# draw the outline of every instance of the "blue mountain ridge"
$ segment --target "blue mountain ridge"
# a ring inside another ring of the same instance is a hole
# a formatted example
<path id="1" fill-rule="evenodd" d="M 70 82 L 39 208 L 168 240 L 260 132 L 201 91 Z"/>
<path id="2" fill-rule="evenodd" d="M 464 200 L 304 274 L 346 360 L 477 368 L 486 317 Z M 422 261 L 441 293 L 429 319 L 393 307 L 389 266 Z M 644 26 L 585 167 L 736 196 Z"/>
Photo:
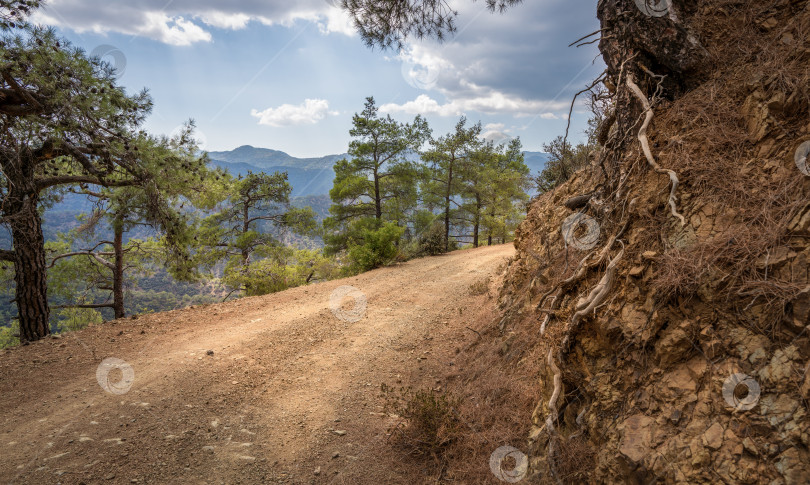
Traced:
<path id="1" fill-rule="evenodd" d="M 257 172 L 264 172 L 287 171 L 289 181 L 293 188 L 292 195 L 299 197 L 315 195 L 327 195 L 332 186 L 335 174 L 331 167 L 340 159 L 347 158 L 348 154 L 329 155 L 317 158 L 298 158 L 281 151 L 254 147 L 247 145 L 229 151 L 209 152 L 209 156 L 213 165 L 227 170 L 234 175 L 245 175 L 248 171 Z M 524 151 L 525 162 L 533 176 L 540 172 L 545 166 L 549 158 L 548 153 Z"/>

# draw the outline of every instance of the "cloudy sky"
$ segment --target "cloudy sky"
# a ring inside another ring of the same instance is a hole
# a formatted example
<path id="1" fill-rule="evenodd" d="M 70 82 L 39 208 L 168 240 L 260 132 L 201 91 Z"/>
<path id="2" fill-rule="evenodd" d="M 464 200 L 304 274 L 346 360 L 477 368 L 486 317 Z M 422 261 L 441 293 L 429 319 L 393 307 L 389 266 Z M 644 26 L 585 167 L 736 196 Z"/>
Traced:
<path id="1" fill-rule="evenodd" d="M 146 126 L 152 132 L 169 134 L 190 118 L 194 119 L 207 150 L 228 150 L 244 144 L 281 150 L 300 157 L 346 152 L 352 115 L 361 110 L 366 96 L 374 96 L 381 109 L 401 121 L 410 121 L 417 113 L 427 117 L 436 136 L 449 131 L 462 114 L 472 121 L 481 121 L 490 139 L 520 136 L 526 150 L 541 150 L 543 144 L 564 131 L 570 98 L 604 69 L 595 46 L 568 48 L 569 43 L 598 29 L 595 1 L 530 0 L 502 15 L 488 13 L 482 0 L 454 0 L 450 3 L 459 11 L 457 35 L 441 44 L 434 41 L 411 42 L 403 52 L 372 50 L 364 46 L 335 0 L 52 0 L 33 20 L 54 26 L 75 44 L 119 67 L 120 83 L 133 92 L 148 87 L 156 106 Z M 580 136 L 587 115 L 579 108 L 572 121 L 575 136 Z"/>

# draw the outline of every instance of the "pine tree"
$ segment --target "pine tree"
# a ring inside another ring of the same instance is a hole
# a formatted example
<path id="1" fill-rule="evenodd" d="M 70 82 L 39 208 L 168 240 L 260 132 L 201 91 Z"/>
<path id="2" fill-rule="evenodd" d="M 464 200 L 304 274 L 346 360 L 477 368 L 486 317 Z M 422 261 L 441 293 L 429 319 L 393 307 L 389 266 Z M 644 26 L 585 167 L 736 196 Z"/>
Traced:
<path id="1" fill-rule="evenodd" d="M 359 242 L 364 229 L 378 229 L 386 222 L 392 222 L 401 227 L 407 226 L 408 215 L 416 211 L 419 167 L 407 158 L 417 152 L 429 137 L 430 131 L 426 121 L 418 115 L 412 123 L 401 123 L 388 116 L 380 117 L 373 97 L 368 97 L 363 112 L 354 115 L 350 134 L 353 138 L 349 147 L 350 160 L 341 160 L 335 164 L 335 182 L 330 194 L 333 204 L 330 210 L 331 215 L 324 223 L 329 230 L 326 239 L 330 251 L 334 253 Z"/>
<path id="2" fill-rule="evenodd" d="M 96 58 L 90 58 L 80 49 L 57 37 L 53 31 L 8 20 L 21 8 L 37 2 L 4 2 L 0 3 L 4 33 L 0 41 L 0 57 L 4 61 L 0 69 L 0 118 L 3 128 L 0 132 L 0 223 L 11 230 L 13 249 L 0 251 L 0 260 L 13 262 L 21 341 L 37 340 L 50 333 L 47 288 L 46 256 L 40 213 L 42 197 L 51 191 L 80 186 L 115 187 L 136 186 L 144 188 L 150 198 L 159 195 L 149 189 L 161 170 L 156 159 L 142 156 L 138 130 L 153 105 L 146 91 L 130 96 L 116 83 L 114 70 Z M 178 234 L 179 227 L 166 220 L 167 235 Z M 160 219 L 157 203 L 148 207 L 151 218 Z"/>
<path id="3" fill-rule="evenodd" d="M 261 283 L 261 273 L 267 278 L 272 278 L 266 263 L 261 263 L 262 259 L 279 255 L 278 251 L 284 247 L 281 241 L 284 231 L 292 230 L 302 234 L 312 234 L 315 230 L 315 217 L 311 208 L 294 208 L 290 206 L 291 187 L 288 181 L 286 172 L 276 172 L 272 174 L 250 172 L 245 176 L 236 178 L 226 177 L 220 190 L 223 198 L 218 205 L 218 210 L 204 220 L 198 239 L 200 250 L 198 261 L 209 268 L 225 260 L 224 280 L 235 291 L 240 291 L 250 296 L 268 292 L 269 286 Z"/>
<path id="4" fill-rule="evenodd" d="M 59 307 L 88 309 L 113 308 L 114 318 L 123 318 L 125 314 L 124 291 L 125 274 L 136 269 L 143 270 L 148 260 L 158 260 L 178 280 L 191 280 L 195 272 L 190 255 L 190 246 L 193 233 L 191 222 L 193 203 L 204 205 L 206 189 L 220 174 L 207 168 L 208 157 L 200 154 L 193 136 L 194 124 L 190 121 L 181 133 L 172 139 L 143 136 L 139 141 L 139 151 L 143 157 L 154 157 L 156 165 L 161 166 L 159 174 L 148 191 L 138 187 L 104 187 L 92 188 L 83 183 L 69 192 L 85 195 L 94 200 L 95 211 L 87 216 L 79 231 L 75 231 L 68 247 L 69 251 L 53 256 L 50 267 L 68 257 L 87 257 L 90 265 L 82 271 L 62 269 L 64 276 L 86 281 L 88 288 L 111 292 L 108 298 L 99 298 L 103 301 L 74 301 Z M 130 231 L 143 225 L 162 233 L 168 221 L 177 230 L 158 240 L 130 240 L 124 243 L 124 236 Z M 95 236 L 100 225 L 113 231 L 111 240 L 98 240 Z M 90 243 L 87 248 L 79 249 L 75 247 L 80 240 Z M 150 214 L 162 214 L 158 219 L 150 218 Z"/>
<path id="5" fill-rule="evenodd" d="M 444 233 L 445 251 L 449 251 L 450 245 L 451 216 L 459 205 L 455 197 L 461 195 L 464 189 L 462 174 L 470 171 L 469 167 L 473 153 L 480 148 L 482 143 L 478 138 L 482 130 L 480 122 L 466 129 L 466 117 L 461 117 L 452 133 L 430 141 L 431 147 L 424 153 L 423 158 L 429 165 L 424 186 L 428 203 L 434 203 L 439 205 L 444 215 Z"/>

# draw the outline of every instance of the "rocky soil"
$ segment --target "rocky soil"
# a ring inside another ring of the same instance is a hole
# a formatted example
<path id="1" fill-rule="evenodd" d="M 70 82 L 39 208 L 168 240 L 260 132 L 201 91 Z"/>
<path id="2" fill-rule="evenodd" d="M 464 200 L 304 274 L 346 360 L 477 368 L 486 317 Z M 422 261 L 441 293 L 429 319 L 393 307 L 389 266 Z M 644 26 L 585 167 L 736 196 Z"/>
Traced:
<path id="1" fill-rule="evenodd" d="M 603 27 L 601 48 L 609 68 L 604 82 L 616 97 L 616 120 L 592 163 L 563 185 L 533 201 L 515 243 L 518 252 L 500 297 L 507 327 L 539 336 L 532 343 L 545 358 L 539 377 L 544 389 L 537 401 L 529 444 L 530 471 L 527 480 L 533 483 L 736 483 L 797 484 L 810 482 L 810 378 L 806 375 L 810 358 L 810 173 L 800 159 L 810 135 L 810 1 L 696 1 L 648 2 L 664 6 L 662 15 L 645 13 L 634 0 L 600 0 L 599 12 Z M 653 106 L 648 135 L 654 161 L 677 174 L 680 184 L 670 205 L 671 178 L 652 169 L 639 137 L 647 112 L 627 80 L 633 80 Z M 565 233 L 564 222 L 578 212 L 591 223 Z M 587 193 L 588 203 L 571 211 L 564 203 Z"/>

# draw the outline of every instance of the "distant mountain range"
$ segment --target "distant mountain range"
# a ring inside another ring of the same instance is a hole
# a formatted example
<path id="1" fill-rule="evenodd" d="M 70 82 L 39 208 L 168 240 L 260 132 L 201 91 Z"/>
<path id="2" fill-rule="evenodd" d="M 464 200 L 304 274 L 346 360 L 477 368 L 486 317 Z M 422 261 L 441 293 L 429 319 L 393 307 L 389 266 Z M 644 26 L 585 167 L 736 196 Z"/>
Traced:
<path id="1" fill-rule="evenodd" d="M 245 145 L 230 151 L 208 153 L 213 165 L 226 169 L 233 175 L 243 175 L 250 171 L 255 172 L 267 172 L 286 171 L 292 188 L 292 197 L 316 195 L 326 195 L 332 187 L 335 176 L 332 166 L 339 160 L 348 156 L 347 154 L 330 155 L 318 158 L 296 158 L 284 152 L 270 149 L 260 148 Z"/>
<path id="2" fill-rule="evenodd" d="M 281 151 L 246 146 L 242 146 L 231 151 L 209 152 L 212 165 L 227 169 L 234 175 L 251 172 L 264 172 L 287 171 L 289 181 L 292 186 L 293 206 L 311 206 L 316 211 L 319 220 L 328 215 L 328 210 L 331 203 L 328 196 L 329 191 L 332 187 L 335 175 L 332 167 L 338 160 L 348 157 L 348 154 L 329 155 L 317 158 L 297 158 Z M 46 240 L 54 240 L 58 232 L 64 232 L 79 225 L 76 215 L 91 211 L 94 205 L 84 195 L 65 194 L 64 199 L 45 212 L 43 228 Z M 524 155 L 526 164 L 530 169 L 533 177 L 543 169 L 549 157 L 547 153 L 526 151 Z M 10 247 L 10 235 L 4 231 L 0 231 L 0 247 Z M 144 237 L 144 234 L 134 233 L 129 237 Z M 536 191 L 532 189 L 530 195 L 535 195 Z"/>
<path id="3" fill-rule="evenodd" d="M 230 151 L 209 152 L 209 156 L 213 165 L 226 169 L 231 173 L 235 175 L 239 174 L 243 175 L 250 171 L 255 172 L 264 172 L 287 171 L 289 181 L 293 188 L 292 195 L 298 197 L 316 195 L 326 195 L 332 187 L 335 175 L 332 167 L 340 159 L 347 158 L 348 154 L 329 155 L 317 158 L 296 158 L 284 152 L 270 149 L 260 148 L 245 145 Z M 549 157 L 548 153 L 524 151 L 525 162 L 533 176 L 543 169 Z"/>

